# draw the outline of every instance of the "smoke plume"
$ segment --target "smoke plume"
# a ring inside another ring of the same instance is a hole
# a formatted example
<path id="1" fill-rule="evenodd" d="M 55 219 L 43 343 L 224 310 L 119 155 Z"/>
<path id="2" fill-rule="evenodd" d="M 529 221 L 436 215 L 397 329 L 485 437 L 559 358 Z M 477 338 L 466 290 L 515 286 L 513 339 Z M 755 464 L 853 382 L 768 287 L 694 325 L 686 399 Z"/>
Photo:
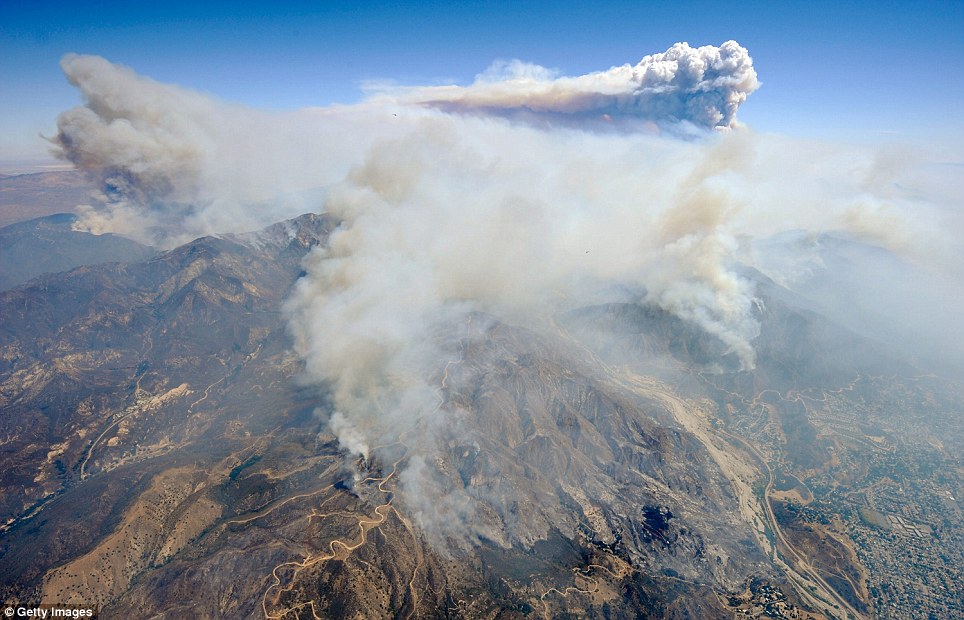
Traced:
<path id="1" fill-rule="evenodd" d="M 611 120 L 621 117 L 640 118 L 660 123 L 688 122 L 702 128 L 730 128 L 735 122 L 737 109 L 759 85 L 748 51 L 734 41 L 727 41 L 719 47 L 705 46 L 694 48 L 685 43 L 677 43 L 665 52 L 646 56 L 636 65 L 625 65 L 576 77 L 560 77 L 544 67 L 515 61 L 495 64 L 468 87 L 449 86 L 413 89 L 403 93 L 402 100 L 452 111 L 477 111 L 491 114 L 528 113 L 537 117 L 574 116 Z"/>
<path id="2" fill-rule="evenodd" d="M 252 230 L 308 210 L 323 210 L 342 220 L 326 247 L 313 250 L 285 310 L 308 380 L 331 386 L 335 408 L 328 423 L 347 451 L 367 457 L 379 447 L 401 440 L 412 450 L 408 468 L 400 475 L 407 500 L 426 528 L 444 529 L 443 536 L 497 535 L 469 527 L 477 497 L 450 489 L 427 466 L 438 447 L 460 435 L 461 412 L 445 405 L 441 387 L 448 365 L 459 360 L 457 346 L 440 336 L 467 316 L 491 316 L 539 330 L 555 312 L 588 304 L 645 299 L 717 336 L 746 369 L 754 365 L 754 290 L 738 264 L 757 265 L 779 280 L 786 265 L 763 254 L 761 242 L 791 229 L 819 233 L 841 229 L 928 264 L 956 264 L 958 240 L 941 232 L 955 212 L 951 199 L 922 194 L 909 172 L 920 168 L 914 156 L 885 158 L 873 150 L 761 135 L 735 125 L 737 108 L 758 85 L 748 52 L 731 40 L 718 48 L 678 44 L 637 64 L 572 78 L 558 77 L 539 67 L 512 62 L 482 76 L 469 86 L 393 89 L 355 106 L 272 113 L 249 110 L 186 89 L 158 83 L 96 57 L 66 56 L 62 64 L 68 79 L 82 91 L 87 104 L 61 114 L 56 142 L 61 155 L 102 182 L 103 196 L 85 211 L 82 223 L 91 230 L 121 232 L 166 247 L 198 235 Z M 689 139 L 675 139 L 676 131 L 599 130 L 602 117 L 652 121 L 661 127 L 686 126 Z M 562 124 L 527 122 L 533 119 L 569 118 Z"/>
<path id="3" fill-rule="evenodd" d="M 87 104 L 62 113 L 58 118 L 57 153 L 90 175 L 102 188 L 102 194 L 82 211 L 81 226 L 93 232 L 116 232 L 167 248 L 205 234 L 249 231 L 297 214 L 322 208 L 324 188 L 340 179 L 376 135 L 391 135 L 401 124 L 388 124 L 392 114 L 385 108 L 317 109 L 271 113 L 230 105 L 194 91 L 153 81 L 97 56 L 66 55 L 60 63 L 69 81 L 79 88 Z"/>

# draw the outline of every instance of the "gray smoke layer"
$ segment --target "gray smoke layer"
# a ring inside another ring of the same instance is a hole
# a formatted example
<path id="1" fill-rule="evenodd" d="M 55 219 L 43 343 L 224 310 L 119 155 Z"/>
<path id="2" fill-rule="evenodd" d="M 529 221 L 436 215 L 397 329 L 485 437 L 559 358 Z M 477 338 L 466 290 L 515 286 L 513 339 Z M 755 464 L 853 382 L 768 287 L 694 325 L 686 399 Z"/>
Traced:
<path id="1" fill-rule="evenodd" d="M 536 116 L 557 115 L 593 117 L 610 121 L 619 117 L 634 117 L 656 122 L 689 122 L 701 128 L 726 128 L 734 125 L 738 108 L 759 85 L 748 51 L 733 40 L 719 46 L 705 46 L 694 48 L 685 43 L 677 43 L 665 52 L 646 56 L 636 65 L 625 65 L 576 77 L 560 77 L 544 67 L 519 62 L 497 63 L 468 87 L 449 86 L 413 89 L 401 93 L 401 99 L 452 111 L 479 111 L 487 113 L 525 112 Z"/>
<path id="2" fill-rule="evenodd" d="M 798 261 L 783 261 L 764 242 L 790 230 L 813 234 L 838 230 L 901 254 L 909 264 L 927 267 L 947 287 L 921 299 L 960 299 L 960 246 L 960 192 L 946 186 L 946 175 L 921 176 L 921 155 L 758 135 L 743 127 L 682 141 L 647 131 L 594 131 L 599 114 L 619 114 L 712 127 L 733 126 L 737 107 L 758 84 L 747 51 L 730 41 L 719 48 L 679 45 L 632 66 L 576 78 L 555 78 L 540 69 L 518 65 L 503 80 L 487 76 L 470 86 L 397 90 L 355 106 L 270 114 L 230 105 L 179 87 L 160 84 L 96 57 L 67 56 L 62 63 L 69 79 L 82 90 L 88 104 L 61 114 L 56 141 L 63 156 L 103 182 L 103 196 L 84 213 L 83 224 L 91 230 L 120 232 L 167 247 L 195 236 L 254 229 L 309 210 L 325 210 L 344 221 L 325 247 L 312 251 L 285 311 L 308 381 L 331 386 L 336 410 L 327 422 L 348 452 L 367 456 L 401 440 L 410 450 L 401 496 L 425 528 L 457 541 L 498 534 L 482 530 L 474 511 L 485 498 L 448 487 L 430 466 L 441 447 L 461 438 L 463 413 L 443 402 L 441 385 L 449 365 L 458 361 L 458 346 L 441 335 L 475 311 L 538 330 L 558 310 L 641 297 L 719 337 L 746 368 L 754 365 L 754 289 L 736 266 L 753 264 L 780 281 L 799 282 Z M 507 109 L 570 114 L 574 121 L 564 126 L 515 122 Z M 865 281 L 887 281 L 887 271 L 866 273 Z"/>

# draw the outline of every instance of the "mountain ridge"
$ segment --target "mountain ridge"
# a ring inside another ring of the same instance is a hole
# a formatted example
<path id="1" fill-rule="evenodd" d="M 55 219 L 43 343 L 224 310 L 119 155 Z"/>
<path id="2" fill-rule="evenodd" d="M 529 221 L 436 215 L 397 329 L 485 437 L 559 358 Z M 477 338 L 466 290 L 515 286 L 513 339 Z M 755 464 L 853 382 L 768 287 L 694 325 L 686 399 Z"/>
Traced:
<path id="1" fill-rule="evenodd" d="M 188 605 L 196 617 L 304 617 L 311 614 L 427 617 L 729 617 L 739 610 L 768 609 L 772 617 L 843 617 L 841 608 L 863 617 L 873 608 L 860 559 L 846 555 L 848 535 L 813 520 L 810 531 L 787 515 L 820 507 L 830 496 L 818 484 L 861 447 L 827 424 L 828 402 L 870 408 L 890 397 L 873 373 L 910 373 L 914 368 L 887 358 L 869 341 L 821 317 L 797 296 L 758 274 L 760 332 L 756 369 L 743 369 L 718 338 L 646 301 L 580 308 L 523 328 L 482 312 L 460 314 L 436 329 L 437 364 L 425 379 L 438 397 L 437 411 L 393 433 L 363 459 L 340 446 L 328 427 L 335 412 L 326 387 L 303 382 L 304 363 L 293 354 L 282 307 L 311 249 L 323 245 L 339 222 L 311 213 L 251 234 L 204 237 L 141 262 L 101 264 L 45 275 L 0 295 L 0 431 L 4 474 L 0 480 L 0 595 L 6 601 L 97 603 L 108 618 L 137 612 L 177 615 Z M 890 418 L 868 416 L 867 431 L 894 442 Z M 839 573 L 819 562 L 835 554 L 848 557 Z M 795 475 L 801 485 L 795 496 L 777 483 Z M 794 558 L 804 544 L 815 551 L 810 565 Z M 846 354 L 824 357 L 833 344 Z"/>

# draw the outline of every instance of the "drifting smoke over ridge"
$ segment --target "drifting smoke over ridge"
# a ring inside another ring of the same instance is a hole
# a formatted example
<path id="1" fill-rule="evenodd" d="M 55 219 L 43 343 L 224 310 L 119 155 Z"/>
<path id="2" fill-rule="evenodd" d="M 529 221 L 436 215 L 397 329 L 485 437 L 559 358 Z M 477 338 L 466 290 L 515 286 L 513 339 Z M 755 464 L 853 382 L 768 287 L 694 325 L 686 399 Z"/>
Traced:
<path id="1" fill-rule="evenodd" d="M 877 152 L 757 135 L 744 128 L 712 133 L 711 128 L 735 126 L 736 109 L 758 85 L 747 51 L 730 41 L 719 48 L 676 45 L 637 64 L 574 78 L 555 78 L 541 68 L 516 63 L 501 80 L 491 73 L 467 87 L 395 89 L 356 106 L 270 114 L 228 105 L 191 91 L 157 83 L 96 57 L 67 56 L 62 67 L 89 103 L 60 115 L 57 141 L 62 155 L 103 182 L 104 196 L 84 213 L 82 224 L 98 232 L 122 232 L 166 247 L 199 235 L 249 230 L 310 210 L 326 211 L 343 220 L 327 248 L 314 250 L 285 310 L 308 380 L 332 386 L 336 410 L 328 425 L 349 451 L 363 455 L 406 434 L 412 457 L 402 476 L 410 505 L 430 502 L 422 523 L 457 538 L 469 534 L 474 497 L 446 487 L 426 465 L 446 438 L 460 433 L 460 412 L 442 406 L 438 376 L 459 351 L 439 334 L 475 311 L 538 329 L 552 313 L 589 304 L 643 298 L 719 337 L 745 368 L 754 365 L 753 339 L 758 333 L 753 286 L 736 267 L 740 262 L 758 265 L 755 242 L 788 230 L 846 230 L 892 249 L 941 248 L 944 212 L 894 181 L 907 173 L 910 158 L 882 159 Z M 707 130 L 696 139 L 680 140 L 650 131 L 594 131 L 601 115 L 694 125 Z M 529 123 L 530 115 L 545 115 L 546 123 Z M 956 256 L 952 240 L 943 256 Z M 553 125 L 559 114 L 572 121 Z"/>

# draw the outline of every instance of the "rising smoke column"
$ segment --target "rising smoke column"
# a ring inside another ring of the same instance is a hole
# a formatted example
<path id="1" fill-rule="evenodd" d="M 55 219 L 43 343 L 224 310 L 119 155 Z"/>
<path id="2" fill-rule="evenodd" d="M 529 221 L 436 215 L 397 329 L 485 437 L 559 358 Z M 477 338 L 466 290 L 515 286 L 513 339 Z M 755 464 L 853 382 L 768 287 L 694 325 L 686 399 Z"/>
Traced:
<path id="1" fill-rule="evenodd" d="M 737 245 L 729 226 L 741 206 L 728 195 L 725 180 L 753 159 L 752 142 L 718 136 L 718 144 L 689 143 L 650 135 L 602 136 L 573 131 L 554 132 L 478 117 L 432 118 L 404 138 L 377 143 L 346 179 L 330 190 L 325 208 L 343 222 L 326 247 L 313 250 L 286 308 L 296 349 L 306 363 L 306 375 L 332 386 L 335 408 L 331 427 L 345 448 L 366 457 L 375 447 L 403 439 L 414 457 L 401 475 L 404 485 L 400 496 L 426 528 L 456 541 L 481 535 L 496 541 L 498 533 L 472 518 L 476 502 L 491 503 L 489 497 L 450 486 L 430 465 L 458 427 L 462 413 L 440 405 L 439 370 L 455 359 L 457 347 L 437 336 L 471 312 L 546 330 L 545 318 L 561 310 L 626 298 L 626 290 L 639 297 L 646 288 L 650 299 L 721 338 L 747 367 L 753 364 L 752 340 L 758 328 L 751 315 L 753 288 L 732 270 L 730 251 Z"/>

